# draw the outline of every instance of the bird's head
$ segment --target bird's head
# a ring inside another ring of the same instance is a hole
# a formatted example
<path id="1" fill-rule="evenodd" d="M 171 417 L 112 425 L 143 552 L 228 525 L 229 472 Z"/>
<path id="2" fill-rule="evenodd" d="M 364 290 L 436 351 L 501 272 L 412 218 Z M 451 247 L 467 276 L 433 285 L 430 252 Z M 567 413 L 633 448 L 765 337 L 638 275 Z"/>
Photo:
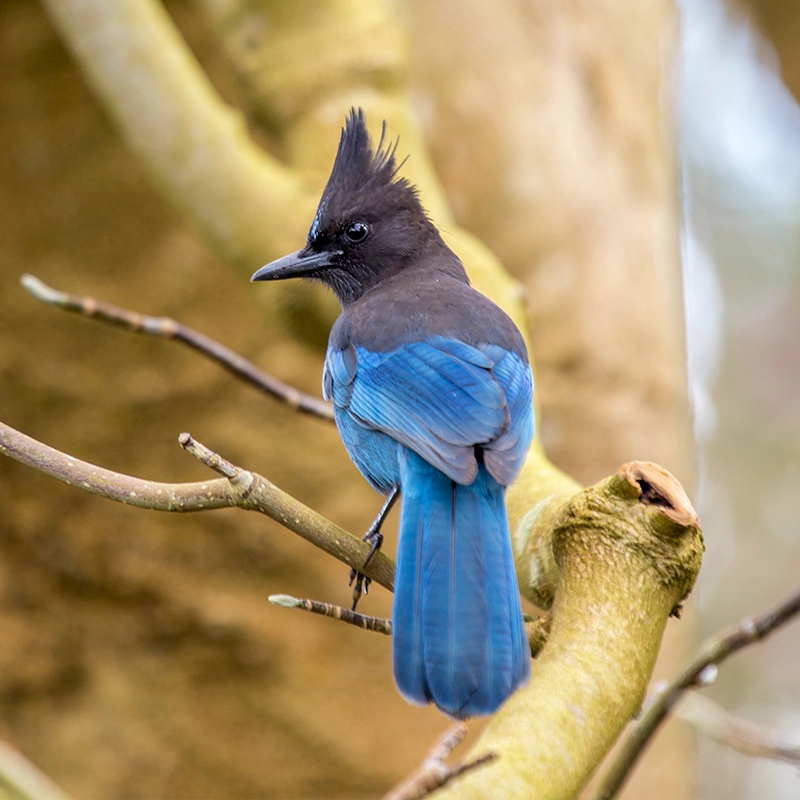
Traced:
<path id="1" fill-rule="evenodd" d="M 331 174 L 323 193 L 304 248 L 263 267 L 252 276 L 253 281 L 303 277 L 319 280 L 331 287 L 344 305 L 348 305 L 382 281 L 438 253 L 463 272 L 460 263 L 445 244 L 421 205 L 415 188 L 406 179 L 397 177 L 398 167 L 395 157 L 397 143 L 390 144 L 385 141 L 386 125 L 384 124 L 378 147 L 373 150 L 362 109 L 352 109 L 346 121 Z"/>

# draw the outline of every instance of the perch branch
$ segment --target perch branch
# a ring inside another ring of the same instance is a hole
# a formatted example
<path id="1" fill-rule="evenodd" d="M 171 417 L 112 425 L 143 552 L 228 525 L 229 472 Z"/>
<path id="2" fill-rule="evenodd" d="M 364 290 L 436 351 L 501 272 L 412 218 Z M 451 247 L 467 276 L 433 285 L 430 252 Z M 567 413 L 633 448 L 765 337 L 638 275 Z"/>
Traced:
<path id="1" fill-rule="evenodd" d="M 451 768 L 445 761 L 457 746 L 463 742 L 467 734 L 467 726 L 463 723 L 457 723 L 446 730 L 433 746 L 417 771 L 384 796 L 383 800 L 421 800 L 459 776 L 480 766 L 488 763 L 496 758 L 496 754 L 489 753 Z"/>
<path id="2" fill-rule="evenodd" d="M 795 764 L 800 764 L 800 736 L 777 730 L 744 719 L 726 710 L 710 699 L 699 694 L 687 694 L 676 712 L 677 717 L 691 725 L 699 732 L 718 742 L 749 756 L 785 761 Z"/>
<path id="3" fill-rule="evenodd" d="M 628 732 L 621 747 L 603 780 L 590 800 L 610 800 L 619 791 L 646 744 L 687 689 L 707 684 L 715 678 L 717 665 L 732 654 L 748 645 L 761 640 L 777 628 L 794 618 L 800 611 L 800 589 L 787 599 L 755 618 L 746 617 L 734 626 L 708 638 L 701 647 L 698 653 L 684 668 L 675 679 L 661 690 L 649 705 L 644 713 Z"/>
<path id="4" fill-rule="evenodd" d="M 392 620 L 360 614 L 341 606 L 311 599 L 299 598 L 284 594 L 276 594 L 269 597 L 270 603 L 283 608 L 294 608 L 342 621 L 363 629 L 377 632 L 387 635 L 392 635 Z M 526 631 L 531 650 L 532 657 L 536 658 L 546 642 L 552 618 L 547 615 L 526 623 Z"/>
<path id="5" fill-rule="evenodd" d="M 284 594 L 276 594 L 269 597 L 270 603 L 283 608 L 295 608 L 345 622 L 363 629 L 377 632 L 387 635 L 392 635 L 391 620 L 387 619 L 364 615 L 350 610 L 341 606 L 314 600 L 297 598 Z"/>
<path id="6" fill-rule="evenodd" d="M 147 481 L 111 471 L 80 460 L 41 443 L 0 422 L 0 452 L 63 482 L 115 501 L 151 510 L 185 512 L 233 507 L 257 511 L 264 514 L 349 566 L 361 569 L 369 551 L 369 545 L 295 499 L 258 474 L 236 467 L 183 433 L 180 438 L 181 445 L 207 465 L 216 464 L 217 471 L 225 470 L 225 477 L 208 481 L 176 484 Z M 386 588 L 393 590 L 394 565 L 383 553 L 377 552 L 365 570 L 368 576 Z"/>
<path id="7" fill-rule="evenodd" d="M 168 317 L 149 316 L 113 305 L 90 296 L 78 295 L 53 289 L 34 276 L 27 274 L 22 276 L 21 283 L 28 292 L 41 302 L 103 322 L 119 326 L 129 331 L 178 341 L 190 347 L 220 365 L 233 374 L 273 397 L 286 403 L 295 410 L 330 421 L 334 418 L 331 406 L 322 400 L 288 385 L 266 373 L 238 354 L 207 336 Z"/>

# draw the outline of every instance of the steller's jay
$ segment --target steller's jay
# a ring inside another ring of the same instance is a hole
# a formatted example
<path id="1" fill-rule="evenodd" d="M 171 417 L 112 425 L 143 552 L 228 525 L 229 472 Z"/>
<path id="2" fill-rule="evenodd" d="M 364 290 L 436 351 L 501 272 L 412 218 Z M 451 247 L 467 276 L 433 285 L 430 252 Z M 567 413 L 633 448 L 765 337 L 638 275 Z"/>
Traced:
<path id="1" fill-rule="evenodd" d="M 392 623 L 394 676 L 401 695 L 414 704 L 430 703 L 456 719 L 491 713 L 529 677 L 530 653 L 523 623 L 504 496 L 525 458 L 533 434 L 532 375 L 523 339 L 508 315 L 470 286 L 465 270 L 422 208 L 414 187 L 396 175 L 395 147 L 384 147 L 384 135 L 373 153 L 362 110 L 349 112 L 332 171 L 303 249 L 259 269 L 251 280 L 273 280 L 300 276 L 324 282 L 337 294 L 343 309 L 331 332 L 323 371 L 323 395 L 332 402 L 338 430 L 350 457 L 373 487 L 392 499 L 400 489 L 401 505 Z"/>

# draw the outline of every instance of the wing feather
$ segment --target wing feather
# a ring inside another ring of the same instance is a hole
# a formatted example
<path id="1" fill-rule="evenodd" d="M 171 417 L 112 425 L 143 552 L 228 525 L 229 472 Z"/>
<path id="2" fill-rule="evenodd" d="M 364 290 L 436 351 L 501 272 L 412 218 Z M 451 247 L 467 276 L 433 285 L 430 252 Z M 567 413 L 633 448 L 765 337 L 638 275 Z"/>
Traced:
<path id="1" fill-rule="evenodd" d="M 531 403 L 532 381 L 530 368 L 519 356 L 495 345 L 478 348 L 460 341 L 435 336 L 426 340 L 404 344 L 388 352 L 375 352 L 350 344 L 343 349 L 328 349 L 323 377 L 323 392 L 340 409 L 345 411 L 364 427 L 381 431 L 408 447 L 453 480 L 463 484 L 470 484 L 477 474 L 476 445 L 485 450 L 487 468 L 499 482 L 507 485 L 521 466 L 533 432 L 533 416 Z"/>

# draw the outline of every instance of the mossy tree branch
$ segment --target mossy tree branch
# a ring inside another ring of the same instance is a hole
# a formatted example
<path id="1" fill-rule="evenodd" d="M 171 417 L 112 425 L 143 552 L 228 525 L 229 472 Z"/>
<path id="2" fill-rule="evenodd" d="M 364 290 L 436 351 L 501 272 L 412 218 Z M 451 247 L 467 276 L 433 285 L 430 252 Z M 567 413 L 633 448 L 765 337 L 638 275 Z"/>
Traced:
<path id="1" fill-rule="evenodd" d="M 627 733 L 622 746 L 591 800 L 609 800 L 614 797 L 629 776 L 633 766 L 641 755 L 645 746 L 687 689 L 710 683 L 716 675 L 717 664 L 744 647 L 761 640 L 800 614 L 800 589 L 784 600 L 755 617 L 747 617 L 729 628 L 707 638 L 697 653 L 668 685 L 658 692 L 646 710 Z"/>
<path id="2" fill-rule="evenodd" d="M 556 515 L 553 534 L 555 559 L 560 573 L 549 640 L 533 667 L 530 684 L 513 696 L 490 722 L 472 755 L 497 751 L 502 758 L 441 793 L 442 798 L 481 798 L 495 796 L 493 787 L 502 786 L 503 798 L 574 798 L 643 699 L 668 616 L 676 611 L 692 586 L 700 565 L 703 546 L 697 518 L 690 505 L 674 505 L 665 499 L 675 480 L 655 465 L 627 464 L 615 475 L 573 496 Z M 647 475 L 656 491 L 650 498 L 635 477 Z"/>

